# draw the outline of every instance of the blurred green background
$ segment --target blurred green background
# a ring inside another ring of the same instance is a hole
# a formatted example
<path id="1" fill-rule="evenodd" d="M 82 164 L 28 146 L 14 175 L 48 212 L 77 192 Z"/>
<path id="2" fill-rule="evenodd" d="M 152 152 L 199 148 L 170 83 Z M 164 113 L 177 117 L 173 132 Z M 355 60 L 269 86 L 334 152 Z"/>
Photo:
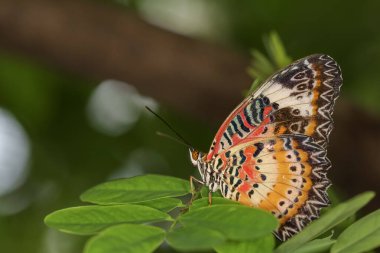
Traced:
<path id="1" fill-rule="evenodd" d="M 76 62 L 61 62 L 58 57 L 67 53 L 57 47 L 55 55 L 33 53 L 33 45 L 23 45 L 23 37 L 12 36 L 12 28 L 6 21 L 18 22 L 31 34 L 39 34 L 39 27 L 30 27 L 22 16 L 26 11 L 10 18 L 5 10 L 24 8 L 26 1 L 2 1 L 0 3 L 0 220 L 0 242 L 1 252 L 36 252 L 49 253 L 80 252 L 83 245 L 83 238 L 65 235 L 46 227 L 43 223 L 44 216 L 53 210 L 79 204 L 78 195 L 92 185 L 117 177 L 126 177 L 146 173 L 158 173 L 186 178 L 195 172 L 188 160 L 187 150 L 173 142 L 157 137 L 155 130 L 167 131 L 158 120 L 143 110 L 146 104 L 158 111 L 194 144 L 206 151 L 223 117 L 217 122 L 208 122 L 194 114 L 183 112 L 174 105 L 162 104 L 153 93 L 146 94 L 127 80 L 117 81 L 120 77 L 110 75 L 103 80 L 90 69 L 85 71 L 70 71 L 70 66 Z M 163 0 L 119 0 L 114 2 L 106 1 L 79 1 L 78 12 L 85 6 L 97 5 L 97 9 L 104 8 L 105 19 L 110 9 L 118 9 L 128 15 L 136 15 L 153 27 L 157 26 L 199 41 L 227 48 L 248 58 L 250 50 L 254 48 L 264 51 L 262 36 L 275 29 L 279 33 L 288 52 L 294 59 L 321 52 L 329 54 L 335 58 L 343 70 L 344 85 L 342 91 L 342 100 L 356 109 L 340 114 L 354 119 L 347 121 L 343 118 L 334 130 L 340 132 L 342 128 L 353 129 L 349 135 L 337 135 L 349 144 L 344 148 L 358 154 L 368 154 L 373 170 L 367 172 L 370 166 L 355 166 L 361 171 L 354 171 L 351 175 L 367 174 L 375 180 L 380 178 L 378 147 L 374 141 L 379 139 L 380 91 L 380 1 L 361 1 L 323 0 L 315 2 L 297 0 L 293 1 Z M 350 189 L 360 180 L 362 185 L 366 185 L 365 177 L 354 177 L 350 176 L 345 184 L 337 185 L 337 190 L 343 197 L 355 193 Z M 338 139 L 331 145 L 332 161 L 346 159 L 345 150 L 339 150 Z M 353 135 L 360 139 L 364 131 L 371 145 L 365 142 L 358 151 L 356 144 L 348 141 Z M 331 171 L 331 178 L 340 178 L 346 167 Z M 87 28 L 106 31 L 110 28 L 99 23 Z M 53 1 L 35 1 L 40 6 L 51 6 Z M 135 75 L 150 76 L 150 70 Z M 220 110 L 216 107 L 204 109 L 209 112 Z M 49 40 L 41 40 L 40 45 L 49 45 Z M 177 92 L 181 92 L 181 83 L 177 83 Z M 167 69 L 165 75 L 176 75 Z M 217 96 L 210 96 L 209 100 L 218 100 Z M 48 14 L 51 7 L 41 10 Z M 243 90 L 238 89 L 235 94 L 242 94 Z M 246 74 L 246 69 L 241 69 L 242 75 Z M 183 48 L 190 53 L 192 48 Z M 109 68 L 118 67 L 105 64 Z M 156 82 L 157 87 L 163 84 Z"/>

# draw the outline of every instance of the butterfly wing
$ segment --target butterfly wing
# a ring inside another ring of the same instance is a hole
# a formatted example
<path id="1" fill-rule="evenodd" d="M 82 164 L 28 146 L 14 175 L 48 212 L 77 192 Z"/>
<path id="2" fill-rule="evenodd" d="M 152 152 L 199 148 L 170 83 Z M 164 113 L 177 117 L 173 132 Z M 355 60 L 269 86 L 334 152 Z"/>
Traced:
<path id="1" fill-rule="evenodd" d="M 280 227 L 276 233 L 280 240 L 285 240 L 301 230 L 308 223 L 319 216 L 320 208 L 328 205 L 329 201 L 326 190 L 330 183 L 326 176 L 326 172 L 331 166 L 324 149 L 314 142 L 313 138 L 303 135 L 281 135 L 277 137 L 266 138 L 258 138 L 254 141 L 241 144 L 224 153 L 214 160 L 213 167 L 221 170 L 220 188 L 223 196 L 249 206 L 253 206 L 270 211 L 279 219 Z"/>
<path id="2" fill-rule="evenodd" d="M 227 198 L 236 200 L 244 204 L 265 209 L 273 213 L 279 220 L 281 225 L 276 234 L 281 240 L 285 240 L 301 230 L 307 223 L 319 216 L 320 207 L 327 206 L 329 202 L 326 191 L 330 183 L 326 176 L 326 172 L 331 166 L 325 150 L 332 127 L 332 115 L 334 103 L 338 95 L 342 81 L 340 69 L 335 61 L 327 55 L 313 55 L 297 61 L 268 79 L 259 89 L 246 99 L 233 111 L 222 125 L 215 138 L 206 158 L 221 175 L 220 188 L 223 195 Z"/>
<path id="3" fill-rule="evenodd" d="M 218 131 L 213 141 L 206 160 L 210 161 L 220 153 L 227 150 L 231 147 L 253 138 L 282 134 L 303 134 L 312 137 L 316 143 L 325 148 L 327 145 L 329 135 L 332 129 L 332 115 L 334 103 L 338 96 L 342 81 L 340 68 L 332 58 L 326 55 L 312 55 L 295 62 L 283 70 L 278 72 L 271 77 L 256 91 L 244 100 L 227 118 Z"/>

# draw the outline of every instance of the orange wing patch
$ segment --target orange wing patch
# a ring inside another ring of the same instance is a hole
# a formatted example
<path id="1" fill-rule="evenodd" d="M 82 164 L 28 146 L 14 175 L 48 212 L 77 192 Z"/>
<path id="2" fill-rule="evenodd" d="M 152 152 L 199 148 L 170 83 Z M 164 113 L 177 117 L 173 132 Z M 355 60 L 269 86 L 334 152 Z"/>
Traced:
<path id="1" fill-rule="evenodd" d="M 259 138 L 256 142 L 244 143 L 239 146 L 235 147 L 233 153 L 228 154 L 228 158 L 223 169 L 223 179 L 221 185 L 221 189 L 229 189 L 222 192 L 223 196 L 240 202 L 245 205 L 252 206 L 267 210 L 276 216 L 279 220 L 282 227 L 289 223 L 296 215 L 300 214 L 310 198 L 310 193 L 316 185 L 315 175 L 313 173 L 313 168 L 324 167 L 329 166 L 329 162 L 326 158 L 323 149 L 314 143 L 310 137 L 302 136 L 282 136 L 271 138 Z M 326 198 L 321 203 L 326 204 Z"/>

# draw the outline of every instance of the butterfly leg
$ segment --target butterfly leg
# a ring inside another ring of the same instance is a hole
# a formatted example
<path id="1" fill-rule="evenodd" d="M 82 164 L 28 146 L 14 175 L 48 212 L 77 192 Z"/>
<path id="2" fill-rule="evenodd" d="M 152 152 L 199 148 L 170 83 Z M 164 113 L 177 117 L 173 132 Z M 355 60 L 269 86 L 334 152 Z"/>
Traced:
<path id="1" fill-rule="evenodd" d="M 192 176 L 190 176 L 190 186 L 192 197 L 189 203 L 190 206 L 197 196 L 198 192 L 199 193 L 196 188 L 194 182 L 197 182 L 199 184 L 204 185 L 204 182 Z"/>
<path id="2" fill-rule="evenodd" d="M 210 207 L 212 204 L 212 192 L 210 189 L 208 196 L 208 201 Z"/>

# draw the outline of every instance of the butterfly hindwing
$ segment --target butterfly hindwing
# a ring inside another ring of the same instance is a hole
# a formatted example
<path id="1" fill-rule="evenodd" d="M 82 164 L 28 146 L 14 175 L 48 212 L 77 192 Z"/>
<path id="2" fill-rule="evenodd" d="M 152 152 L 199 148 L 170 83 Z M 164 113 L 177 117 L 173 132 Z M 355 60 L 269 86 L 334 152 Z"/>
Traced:
<path id="1" fill-rule="evenodd" d="M 213 162 L 220 164 L 219 159 L 223 160 L 222 179 L 220 185 L 221 191 L 224 197 L 241 202 L 246 205 L 261 208 L 271 212 L 280 220 L 280 227 L 276 233 L 279 238 L 283 240 L 302 229 L 308 222 L 318 217 L 320 208 L 328 205 L 329 201 L 325 191 L 330 184 L 326 176 L 326 172 L 331 165 L 323 148 L 313 142 L 312 138 L 304 135 L 282 135 L 274 138 L 259 138 L 253 142 L 241 144 L 231 151 L 226 157 L 225 152 Z"/>

